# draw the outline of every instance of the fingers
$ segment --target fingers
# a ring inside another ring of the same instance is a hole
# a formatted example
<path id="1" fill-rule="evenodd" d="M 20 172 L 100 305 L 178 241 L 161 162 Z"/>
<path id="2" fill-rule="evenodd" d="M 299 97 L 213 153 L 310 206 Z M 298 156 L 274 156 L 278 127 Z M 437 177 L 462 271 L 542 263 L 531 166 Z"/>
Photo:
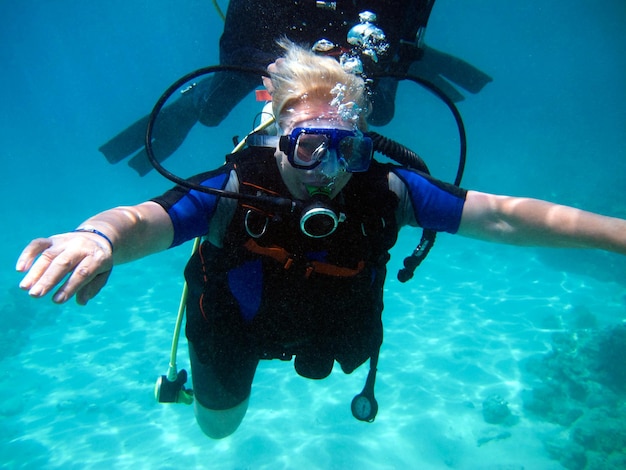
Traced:
<path id="1" fill-rule="evenodd" d="M 32 259 L 28 259 L 27 264 L 29 268 L 28 272 L 19 285 L 20 288 L 29 291 L 29 295 L 37 297 L 44 295 L 49 291 L 54 284 L 60 282 L 63 278 L 73 267 L 64 258 L 58 259 L 59 255 L 53 247 L 51 242 L 49 247 L 43 250 L 39 250 L 39 256 L 33 264 Z M 61 268 L 59 264 L 66 264 L 65 272 L 61 272 Z M 45 244 L 40 244 L 41 249 Z"/>
<path id="2" fill-rule="evenodd" d="M 89 300 L 96 296 L 105 285 L 112 271 L 107 271 L 107 272 L 99 274 L 91 281 L 78 290 L 76 294 L 76 300 L 79 305 L 86 305 Z"/>
<path id="3" fill-rule="evenodd" d="M 54 294 L 53 301 L 60 304 L 66 302 L 83 289 L 86 289 L 82 300 L 77 297 L 76 301 L 81 305 L 83 305 L 101 290 L 109 277 L 110 269 L 103 272 L 99 270 L 99 263 L 92 257 L 86 257 L 77 265 L 70 270 L 71 273 L 65 282 Z M 50 284 L 49 289 L 46 284 L 48 272 L 41 278 L 40 283 L 46 285 L 46 293 L 61 282 L 68 270 L 65 268 L 70 266 L 70 264 L 66 265 L 62 262 L 59 271 L 53 262 L 48 270 L 50 272 Z M 34 287 L 29 294 L 33 291 Z"/>
<path id="4" fill-rule="evenodd" d="M 20 272 L 24 272 L 31 268 L 34 261 L 41 253 L 52 245 L 52 240 L 47 238 L 39 238 L 30 242 L 20 255 L 16 264 L 16 270 Z"/>

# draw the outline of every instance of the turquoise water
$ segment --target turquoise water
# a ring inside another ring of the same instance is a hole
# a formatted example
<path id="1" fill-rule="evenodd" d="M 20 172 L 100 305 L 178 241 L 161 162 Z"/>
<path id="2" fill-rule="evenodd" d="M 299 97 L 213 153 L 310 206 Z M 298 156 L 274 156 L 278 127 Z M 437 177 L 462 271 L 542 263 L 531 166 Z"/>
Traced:
<path id="1" fill-rule="evenodd" d="M 182 284 L 182 270 L 191 247 L 186 246 L 116 269 L 104 291 L 86 307 L 31 299 L 17 288 L 20 277 L 13 268 L 20 250 L 30 239 L 71 229 L 91 214 L 115 205 L 136 203 L 163 192 L 171 185 L 155 173 L 141 179 L 123 163 L 110 166 L 96 148 L 150 109 L 163 90 L 179 76 L 200 66 L 216 63 L 221 21 L 209 2 L 189 1 L 21 2 L 0 1 L 0 148 L 3 208 L 0 255 L 4 293 L 0 301 L 0 464 L 7 468 L 249 468 L 494 469 L 625 468 L 624 337 L 620 328 L 626 318 L 626 264 L 621 256 L 603 253 L 505 247 L 444 235 L 411 282 L 401 285 L 394 277 L 405 255 L 413 249 L 419 232 L 406 230 L 394 250 L 386 292 L 385 333 L 376 391 L 381 411 L 373 424 L 358 423 L 350 414 L 350 400 L 364 385 L 366 367 L 347 377 L 338 370 L 322 382 L 297 377 L 290 363 L 263 362 L 255 378 L 249 412 L 237 433 L 222 441 L 209 441 L 196 426 L 191 407 L 157 405 L 151 393 L 156 378 L 166 372 L 172 330 Z M 621 0 L 556 2 L 454 2 L 438 0 L 430 20 L 427 42 L 433 47 L 466 59 L 495 78 L 483 91 L 459 104 L 468 132 L 468 164 L 463 186 L 484 191 L 539 197 L 626 218 L 626 31 L 626 6 Z M 380 131 L 419 151 L 439 178 L 452 180 L 458 143 L 449 116 L 440 104 L 412 85 L 401 85 L 395 121 Z M 211 138 L 211 152 L 195 166 L 216 167 L 234 135 L 249 131 L 248 117 L 234 115 Z M 507 403 L 511 417 L 496 425 L 485 421 L 482 403 L 497 396 Z M 178 367 L 189 367 L 183 342 Z"/>

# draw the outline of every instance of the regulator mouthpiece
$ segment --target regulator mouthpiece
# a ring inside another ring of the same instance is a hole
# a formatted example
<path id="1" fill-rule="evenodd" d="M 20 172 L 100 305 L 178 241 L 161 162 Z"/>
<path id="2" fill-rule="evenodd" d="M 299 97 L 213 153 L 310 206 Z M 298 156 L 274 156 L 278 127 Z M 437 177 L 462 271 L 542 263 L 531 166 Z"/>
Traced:
<path id="1" fill-rule="evenodd" d="M 345 221 L 345 214 L 332 209 L 330 199 L 322 190 L 317 193 L 312 194 L 315 198 L 308 204 L 304 206 L 301 212 L 300 223 L 300 229 L 306 235 L 312 238 L 323 238 L 328 236 L 335 232 L 340 222 Z"/>

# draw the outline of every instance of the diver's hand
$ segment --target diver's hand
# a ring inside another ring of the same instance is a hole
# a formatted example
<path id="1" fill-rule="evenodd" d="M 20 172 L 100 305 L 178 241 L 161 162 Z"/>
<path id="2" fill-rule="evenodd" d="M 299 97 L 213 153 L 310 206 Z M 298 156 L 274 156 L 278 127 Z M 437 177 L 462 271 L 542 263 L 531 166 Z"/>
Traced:
<path id="1" fill-rule="evenodd" d="M 20 284 L 20 288 L 28 291 L 29 295 L 33 297 L 43 297 L 60 284 L 59 289 L 54 293 L 53 301 L 57 303 L 64 303 L 76 294 L 77 304 L 84 305 L 98 293 L 106 283 L 113 267 L 113 256 L 111 248 L 96 235 L 84 232 L 73 232 L 51 236 L 47 238 L 39 238 L 31 241 L 21 254 L 17 262 L 16 269 L 20 272 L 28 272 Z"/>

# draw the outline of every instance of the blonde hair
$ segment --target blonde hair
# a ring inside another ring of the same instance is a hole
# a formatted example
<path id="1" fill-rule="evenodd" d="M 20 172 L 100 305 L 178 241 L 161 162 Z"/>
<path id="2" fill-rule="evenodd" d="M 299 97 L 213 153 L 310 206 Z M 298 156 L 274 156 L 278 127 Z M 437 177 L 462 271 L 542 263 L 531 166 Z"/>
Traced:
<path id="1" fill-rule="evenodd" d="M 287 107 L 304 99 L 331 103 L 344 104 L 350 103 L 353 107 L 353 113 L 358 112 L 356 125 L 363 130 L 366 126 L 366 119 L 371 107 L 367 95 L 364 81 L 361 77 L 345 71 L 336 59 L 328 56 L 321 56 L 285 38 L 281 38 L 277 43 L 287 51 L 282 59 L 277 60 L 269 72 L 273 88 L 272 96 L 274 116 L 280 120 L 282 111 Z M 337 91 L 338 84 L 341 88 L 342 97 L 338 100 Z"/>

